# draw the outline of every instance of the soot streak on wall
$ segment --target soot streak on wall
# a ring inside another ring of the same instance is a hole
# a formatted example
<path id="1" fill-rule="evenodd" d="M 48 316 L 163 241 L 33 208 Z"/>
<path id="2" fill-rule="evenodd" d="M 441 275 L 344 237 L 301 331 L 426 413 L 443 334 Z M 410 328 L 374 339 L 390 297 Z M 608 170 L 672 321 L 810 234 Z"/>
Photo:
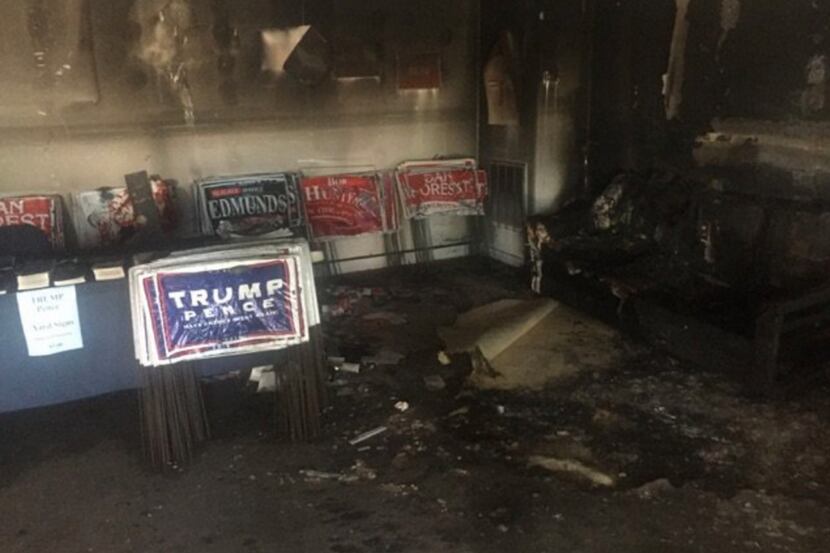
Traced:
<path id="1" fill-rule="evenodd" d="M 590 84 L 590 31 L 592 23 L 594 1 L 523 0 L 514 2 L 483 0 L 481 4 L 481 56 L 485 62 L 502 35 L 509 32 L 516 47 L 513 74 L 518 99 L 519 117 L 518 125 L 494 125 L 487 121 L 487 107 L 484 89 L 480 95 L 480 149 L 482 161 L 502 161 L 527 166 L 527 188 L 524 206 L 527 215 L 551 212 L 584 193 L 589 88 Z M 525 231 L 490 224 L 488 238 L 491 253 L 497 251 L 497 257 L 524 260 Z"/>
<path id="2" fill-rule="evenodd" d="M 483 108 L 481 136 L 482 158 L 518 161 L 530 164 L 528 210 L 532 214 L 555 209 L 579 193 L 583 179 L 583 147 L 585 139 L 585 126 L 588 52 L 587 31 L 590 26 L 592 2 L 565 2 L 549 0 L 525 0 L 511 3 L 492 1 L 482 1 L 482 25 L 481 42 L 482 54 L 486 57 L 496 43 L 501 33 L 508 32 L 514 37 L 517 48 L 516 84 L 518 91 L 520 117 L 519 126 L 489 125 Z"/>

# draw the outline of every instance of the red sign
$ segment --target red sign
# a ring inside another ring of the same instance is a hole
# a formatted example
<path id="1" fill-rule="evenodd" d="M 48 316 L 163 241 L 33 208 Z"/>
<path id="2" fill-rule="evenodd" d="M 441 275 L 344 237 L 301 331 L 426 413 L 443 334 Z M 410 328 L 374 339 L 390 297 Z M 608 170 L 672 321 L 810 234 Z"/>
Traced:
<path id="1" fill-rule="evenodd" d="M 476 171 L 461 170 L 407 175 L 407 182 L 411 200 L 410 205 L 427 202 L 447 202 L 451 203 L 462 202 L 475 202 L 478 197 Z"/>
<path id="2" fill-rule="evenodd" d="M 55 249 L 62 249 L 64 244 L 64 238 L 61 200 L 59 196 L 23 196 L 19 197 L 12 197 L 0 198 L 0 226 L 8 226 L 25 224 L 39 228 L 49 239 Z"/>
<path id="3" fill-rule="evenodd" d="M 404 163 L 398 173 L 398 180 L 407 215 L 411 217 L 426 217 L 437 214 L 474 215 L 483 215 L 483 206 L 487 193 L 486 172 L 472 168 L 449 168 L 442 170 L 439 164 L 434 166 L 424 165 L 420 166 L 412 165 L 406 169 Z"/>
<path id="4" fill-rule="evenodd" d="M 389 206 L 380 175 L 373 173 L 310 177 L 304 178 L 302 183 L 307 219 L 312 235 L 316 239 L 327 239 L 382 232 L 391 230 L 387 213 Z"/>

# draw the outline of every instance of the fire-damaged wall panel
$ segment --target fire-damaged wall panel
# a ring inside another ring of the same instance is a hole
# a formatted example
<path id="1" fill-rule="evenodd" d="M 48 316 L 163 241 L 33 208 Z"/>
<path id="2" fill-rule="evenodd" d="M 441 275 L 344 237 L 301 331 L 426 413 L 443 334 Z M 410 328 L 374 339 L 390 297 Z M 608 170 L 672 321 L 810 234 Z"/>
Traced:
<path id="1" fill-rule="evenodd" d="M 25 192 L 70 193 L 123 185 L 123 175 L 142 170 L 178 184 L 182 234 L 195 231 L 189 184 L 197 179 L 243 174 L 357 166 L 390 169 L 403 161 L 476 154 L 475 73 L 477 2 L 426 0 L 414 4 L 400 0 L 239 0 L 133 0 L 83 1 L 33 0 L 0 8 L 0 63 L 5 77 L 0 84 L 0 123 L 0 162 L 6 178 L 0 184 L 0 195 Z M 337 241 L 336 257 L 363 259 L 343 266 L 344 271 L 385 265 L 389 248 L 416 251 L 424 258 L 460 255 L 471 251 L 472 227 L 463 216 L 405 225 L 395 243 L 376 235 Z M 440 60 L 440 87 L 398 90 L 398 54 L 419 53 Z M 263 68 L 267 45 L 265 33 L 306 27 L 302 38 L 315 37 L 315 48 L 292 48 L 279 68 Z M 72 58 L 48 57 L 49 93 L 32 93 L 42 82 L 31 31 Z M 29 7 L 39 7 L 40 18 L 31 19 Z M 56 77 L 64 64 L 71 65 L 69 72 Z M 318 45 L 330 55 L 316 55 Z M 414 262 L 414 252 L 403 257 Z M 306 78 L 308 68 L 317 76 Z"/>
<path id="2" fill-rule="evenodd" d="M 830 4 L 805 0 L 789 2 L 752 2 L 744 0 L 678 0 L 674 2 L 635 1 L 619 3 L 598 3 L 594 45 L 592 142 L 590 171 L 595 194 L 623 170 L 648 171 L 656 167 L 695 180 L 707 190 L 698 211 L 693 263 L 703 272 L 738 291 L 784 289 L 794 292 L 830 278 L 830 259 L 825 216 L 830 210 L 830 149 L 825 145 L 830 137 L 827 82 L 830 39 L 827 26 Z"/>
<path id="3" fill-rule="evenodd" d="M 4 75 L 0 83 L 0 119 L 11 120 L 21 123 L 37 124 L 62 113 L 73 106 L 98 102 L 99 96 L 97 78 L 93 55 L 88 1 L 84 0 L 36 0 L 28 2 L 7 2 L 0 6 L 0 19 L 4 28 L 0 36 L 0 74 Z"/>
<path id="4" fill-rule="evenodd" d="M 530 215 L 554 211 L 582 194 L 585 184 L 586 153 L 589 81 L 590 41 L 594 2 L 557 2 L 550 0 L 523 0 L 515 2 L 482 1 L 481 14 L 480 134 L 480 153 L 485 164 L 504 160 L 526 165 L 526 186 L 510 188 L 511 197 L 498 201 L 524 206 Z M 523 240 L 496 219 L 488 221 L 488 241 L 492 251 L 499 250 L 498 258 L 516 263 L 524 257 Z"/>

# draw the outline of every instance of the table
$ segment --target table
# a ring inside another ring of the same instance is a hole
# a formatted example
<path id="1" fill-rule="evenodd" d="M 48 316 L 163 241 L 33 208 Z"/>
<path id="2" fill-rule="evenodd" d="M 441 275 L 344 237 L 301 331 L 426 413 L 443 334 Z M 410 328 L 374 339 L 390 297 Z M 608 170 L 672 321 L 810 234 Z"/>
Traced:
<path id="1" fill-rule="evenodd" d="M 128 284 L 126 278 L 113 281 L 91 282 L 77 286 L 77 298 L 84 348 L 45 357 L 29 357 L 19 316 L 15 294 L 0 296 L 0 413 L 20 410 L 77 400 L 123 390 L 136 388 L 138 384 L 138 364 L 134 357 Z M 213 376 L 254 366 L 273 363 L 273 354 L 268 352 L 234 357 L 195 362 L 194 366 L 200 376 Z"/>

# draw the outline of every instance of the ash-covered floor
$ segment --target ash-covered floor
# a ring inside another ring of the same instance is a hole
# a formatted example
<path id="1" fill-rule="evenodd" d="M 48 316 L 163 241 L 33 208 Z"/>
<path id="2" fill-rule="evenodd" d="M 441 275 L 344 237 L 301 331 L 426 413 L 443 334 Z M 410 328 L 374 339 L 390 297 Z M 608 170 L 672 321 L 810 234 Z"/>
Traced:
<path id="1" fill-rule="evenodd" d="M 291 445 L 273 435 L 272 403 L 266 395 L 254 396 L 243 375 L 207 383 L 207 399 L 214 435 L 188 470 L 164 476 L 150 473 L 142 466 L 136 400 L 131 393 L 0 417 L 0 550 L 4 552 L 400 552 L 687 552 L 826 551 L 830 545 L 830 429 L 830 389 L 823 383 L 793 399 L 763 400 L 744 395 L 740 383 L 725 375 L 684 366 L 627 338 L 615 338 L 620 355 L 612 366 L 580 365 L 579 348 L 608 347 L 610 337 L 572 330 L 579 347 L 563 355 L 572 369 L 540 390 L 482 390 L 466 384 L 472 365 L 468 355 L 453 355 L 449 366 L 440 363 L 437 327 L 452 324 L 459 313 L 499 299 L 528 297 L 523 282 L 510 272 L 468 261 L 345 277 L 320 288 L 329 291 L 324 300 L 353 310 L 334 317 L 327 327 L 329 349 L 344 356 L 401 353 L 400 363 L 332 374 L 324 437 L 313 444 Z M 348 440 L 382 425 L 387 431 L 353 446 Z"/>

